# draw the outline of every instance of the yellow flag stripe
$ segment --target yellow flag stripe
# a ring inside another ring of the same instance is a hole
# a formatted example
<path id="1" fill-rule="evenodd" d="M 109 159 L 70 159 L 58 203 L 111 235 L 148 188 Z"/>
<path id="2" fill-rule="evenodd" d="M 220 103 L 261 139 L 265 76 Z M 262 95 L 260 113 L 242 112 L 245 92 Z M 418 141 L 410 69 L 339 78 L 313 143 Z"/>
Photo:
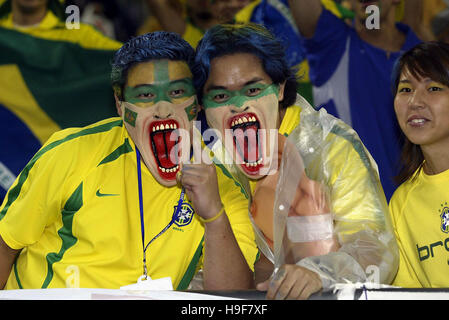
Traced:
<path id="1" fill-rule="evenodd" d="M 41 143 L 42 144 L 49 138 L 52 133 L 61 129 L 40 107 L 26 85 L 23 79 L 19 69 L 16 65 L 0 65 L 0 88 L 2 88 L 2 93 L 0 96 L 0 104 L 2 104 L 23 121 Z"/>

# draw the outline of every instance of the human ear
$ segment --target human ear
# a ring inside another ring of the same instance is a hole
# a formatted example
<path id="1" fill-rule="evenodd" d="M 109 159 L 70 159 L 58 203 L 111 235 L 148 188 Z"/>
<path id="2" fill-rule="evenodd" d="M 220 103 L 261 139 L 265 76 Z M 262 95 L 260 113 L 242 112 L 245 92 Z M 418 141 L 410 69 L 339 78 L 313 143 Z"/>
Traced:
<path id="1" fill-rule="evenodd" d="M 279 85 L 279 91 L 278 100 L 281 101 L 284 99 L 284 93 L 286 82 L 285 80 L 284 82 Z"/>
<path id="2" fill-rule="evenodd" d="M 122 117 L 121 102 L 116 93 L 114 91 L 114 96 L 116 108 L 117 112 L 120 117 Z"/>

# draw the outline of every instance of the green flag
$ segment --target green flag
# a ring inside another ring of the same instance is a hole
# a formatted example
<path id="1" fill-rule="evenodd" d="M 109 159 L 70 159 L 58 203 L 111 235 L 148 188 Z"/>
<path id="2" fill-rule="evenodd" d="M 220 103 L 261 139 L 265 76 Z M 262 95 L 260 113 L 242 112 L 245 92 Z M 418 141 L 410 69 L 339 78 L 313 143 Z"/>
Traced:
<path id="1" fill-rule="evenodd" d="M 69 41 L 47 40 L 10 29 L 0 27 L 0 177 L 0 201 L 15 177 L 53 132 L 67 127 L 84 126 L 105 118 L 117 115 L 109 78 L 114 50 L 87 49 Z"/>

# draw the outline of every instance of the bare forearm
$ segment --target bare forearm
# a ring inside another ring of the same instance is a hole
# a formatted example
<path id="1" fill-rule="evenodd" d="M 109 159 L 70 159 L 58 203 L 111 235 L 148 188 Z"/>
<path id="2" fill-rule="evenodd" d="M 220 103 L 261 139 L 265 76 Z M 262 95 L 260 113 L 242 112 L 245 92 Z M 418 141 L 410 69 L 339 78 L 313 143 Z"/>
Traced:
<path id="1" fill-rule="evenodd" d="M 253 274 L 248 265 L 238 245 L 233 233 L 226 214 L 223 214 L 220 218 L 205 225 L 205 248 L 204 271 L 204 288 L 208 290 L 226 290 L 249 289 L 254 287 Z"/>
<path id="2" fill-rule="evenodd" d="M 8 247 L 1 237 L 0 235 L 0 289 L 3 289 L 7 281 L 11 271 L 12 265 L 14 261 L 16 256 L 19 252 L 19 250 L 14 250 Z"/>
<path id="3" fill-rule="evenodd" d="M 304 37 L 309 38 L 313 36 L 315 32 L 316 26 L 319 18 L 323 10 L 322 5 L 320 0 L 289 0 L 289 5 L 294 19 L 301 33 Z"/>

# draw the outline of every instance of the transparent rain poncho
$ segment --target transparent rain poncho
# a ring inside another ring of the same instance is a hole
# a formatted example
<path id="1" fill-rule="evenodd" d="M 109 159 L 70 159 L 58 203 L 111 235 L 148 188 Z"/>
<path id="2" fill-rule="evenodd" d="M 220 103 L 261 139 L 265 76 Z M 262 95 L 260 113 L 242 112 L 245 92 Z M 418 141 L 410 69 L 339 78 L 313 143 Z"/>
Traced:
<path id="1" fill-rule="evenodd" d="M 398 264 L 398 253 L 385 198 L 380 182 L 376 164 L 363 145 L 355 131 L 340 120 L 330 115 L 323 109 L 316 111 L 299 95 L 295 104 L 301 106 L 300 123 L 285 139 L 280 139 L 279 153 L 283 155 L 276 174 L 265 177 L 263 183 L 258 182 L 253 191 L 250 211 L 259 249 L 274 265 L 274 273 L 284 264 L 296 264 L 316 272 L 321 278 L 324 290 L 332 289 L 336 283 L 374 282 L 389 284 L 396 273 Z M 228 170 L 241 183 L 241 187 L 251 194 L 248 179 L 234 166 L 227 166 Z M 221 163 L 230 163 L 219 143 L 211 148 Z"/>

